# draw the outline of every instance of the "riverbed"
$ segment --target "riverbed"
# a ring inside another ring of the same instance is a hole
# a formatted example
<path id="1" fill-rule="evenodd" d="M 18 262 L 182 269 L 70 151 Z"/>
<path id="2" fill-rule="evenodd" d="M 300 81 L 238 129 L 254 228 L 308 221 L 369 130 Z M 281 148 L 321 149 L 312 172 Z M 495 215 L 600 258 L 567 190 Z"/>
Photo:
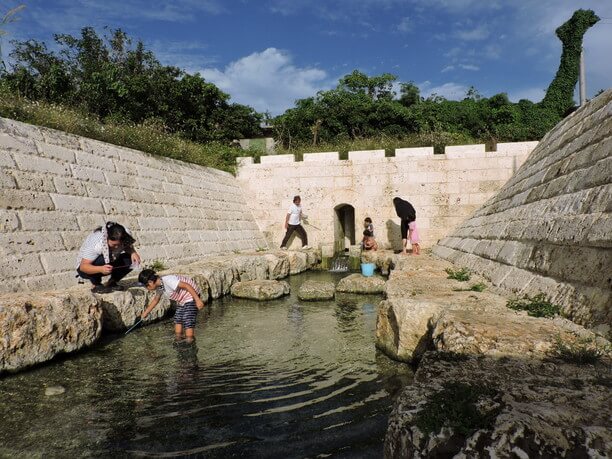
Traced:
<path id="1" fill-rule="evenodd" d="M 337 281 L 347 273 L 312 272 L 288 278 L 293 293 L 282 299 L 263 303 L 226 297 L 212 302 L 198 316 L 195 344 L 175 343 L 171 318 L 122 336 L 108 336 L 91 348 L 0 380 L 0 456 L 15 457 L 170 457 L 191 455 L 199 457 L 381 457 L 388 415 L 399 391 L 412 379 L 411 368 L 381 355 L 374 347 L 376 312 L 381 296 L 338 296 L 335 301 L 301 302 L 296 298 L 300 284 L 309 279 Z M 45 395 L 45 389 L 59 385 L 66 391 L 59 395 Z"/>

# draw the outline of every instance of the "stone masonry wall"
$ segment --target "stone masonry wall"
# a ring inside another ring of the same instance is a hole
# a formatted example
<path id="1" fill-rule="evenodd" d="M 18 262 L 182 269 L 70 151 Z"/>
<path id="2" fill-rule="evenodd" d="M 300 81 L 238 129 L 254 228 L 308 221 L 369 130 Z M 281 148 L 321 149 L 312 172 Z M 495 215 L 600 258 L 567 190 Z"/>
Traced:
<path id="1" fill-rule="evenodd" d="M 0 265 L 0 292 L 45 290 L 68 287 L 76 284 L 75 267 L 78 250 L 88 233 L 109 219 L 124 224 L 134 233 L 137 248 L 145 263 L 157 259 L 165 260 L 168 266 L 196 261 L 207 255 L 228 253 L 235 250 L 256 249 L 267 245 L 244 199 L 241 188 L 231 174 L 170 159 L 150 156 L 141 152 L 22 123 L 0 118 L 0 254 L 4 262 Z"/>
<path id="2" fill-rule="evenodd" d="M 586 326 L 596 326 L 609 333 L 612 317 L 612 90 L 608 90 L 568 117 L 548 133 L 518 171 L 498 193 L 455 231 L 441 241 L 434 251 L 437 255 L 486 275 L 495 284 L 520 295 L 544 293 L 554 302 L 563 306 L 565 314 L 574 321 Z"/>
<path id="3" fill-rule="evenodd" d="M 535 147 L 537 142 L 500 143 L 495 152 L 485 152 L 485 145 L 446 146 L 445 154 L 434 155 L 433 147 L 396 149 L 394 157 L 385 157 L 384 150 L 349 152 L 349 160 L 340 160 L 337 152 L 305 154 L 302 162 L 294 162 L 294 155 L 261 156 L 261 164 L 254 164 L 252 158 L 239 158 L 238 179 L 242 186 L 255 218 L 272 246 L 279 246 L 284 234 L 283 221 L 294 194 L 301 195 L 303 208 L 308 217 L 306 225 L 310 246 L 333 245 L 335 238 L 335 207 L 345 204 L 353 206 L 355 214 L 355 243 L 361 242 L 363 219 L 368 215 L 373 221 L 376 239 L 385 246 L 397 249 L 401 247 L 399 220 L 393 208 L 392 200 L 396 195 L 408 200 L 417 208 L 417 222 L 424 246 L 431 246 L 455 228 L 498 191 Z M 291 247 L 299 247 L 299 239 L 295 239 Z"/>

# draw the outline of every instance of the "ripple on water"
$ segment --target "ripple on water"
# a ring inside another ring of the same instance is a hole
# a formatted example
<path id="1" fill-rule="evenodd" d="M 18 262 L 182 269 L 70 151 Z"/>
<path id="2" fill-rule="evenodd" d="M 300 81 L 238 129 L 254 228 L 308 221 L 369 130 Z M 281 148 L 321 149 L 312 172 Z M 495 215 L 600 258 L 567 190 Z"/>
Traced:
<path id="1" fill-rule="evenodd" d="M 170 457 L 193 454 L 208 457 L 248 456 L 253 457 L 380 456 L 387 418 L 394 396 L 411 377 L 409 367 L 391 361 L 376 352 L 374 346 L 376 310 L 380 297 L 356 297 L 344 294 L 338 302 L 301 303 L 293 294 L 283 299 L 265 303 L 228 299 L 217 300 L 198 319 L 196 344 L 190 346 L 173 344 L 171 320 L 138 330 L 123 339 L 108 339 L 91 349 L 0 381 L 0 417 L 4 420 L 0 435 L 0 455 L 93 456 L 126 455 L 156 457 Z M 340 275 L 314 273 L 290 278 L 293 293 L 307 279 L 340 279 Z M 63 386 L 66 392 L 53 397 L 44 397 L 44 389 L 50 386 Z"/>

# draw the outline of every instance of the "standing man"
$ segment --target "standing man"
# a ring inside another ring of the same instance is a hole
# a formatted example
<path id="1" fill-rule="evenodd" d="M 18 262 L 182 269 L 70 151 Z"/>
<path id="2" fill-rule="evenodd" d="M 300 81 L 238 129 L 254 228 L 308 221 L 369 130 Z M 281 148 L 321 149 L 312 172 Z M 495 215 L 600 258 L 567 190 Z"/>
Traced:
<path id="1" fill-rule="evenodd" d="M 289 208 L 288 212 L 285 219 L 284 226 L 286 233 L 281 244 L 281 249 L 286 250 L 288 241 L 293 232 L 296 231 L 302 242 L 302 249 L 307 249 L 309 248 L 305 229 L 301 226 L 301 218 L 306 216 L 302 214 L 301 200 L 300 196 L 294 196 L 293 203 Z"/>

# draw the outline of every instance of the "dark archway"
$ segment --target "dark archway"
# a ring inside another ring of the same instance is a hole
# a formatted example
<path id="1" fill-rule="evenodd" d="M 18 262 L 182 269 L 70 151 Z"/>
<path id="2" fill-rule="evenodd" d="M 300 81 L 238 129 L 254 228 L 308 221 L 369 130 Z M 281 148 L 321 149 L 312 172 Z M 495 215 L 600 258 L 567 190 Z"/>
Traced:
<path id="1" fill-rule="evenodd" d="M 334 209 L 334 249 L 335 253 L 339 253 L 343 252 L 351 245 L 355 245 L 355 211 L 354 207 L 348 204 L 339 204 Z"/>

